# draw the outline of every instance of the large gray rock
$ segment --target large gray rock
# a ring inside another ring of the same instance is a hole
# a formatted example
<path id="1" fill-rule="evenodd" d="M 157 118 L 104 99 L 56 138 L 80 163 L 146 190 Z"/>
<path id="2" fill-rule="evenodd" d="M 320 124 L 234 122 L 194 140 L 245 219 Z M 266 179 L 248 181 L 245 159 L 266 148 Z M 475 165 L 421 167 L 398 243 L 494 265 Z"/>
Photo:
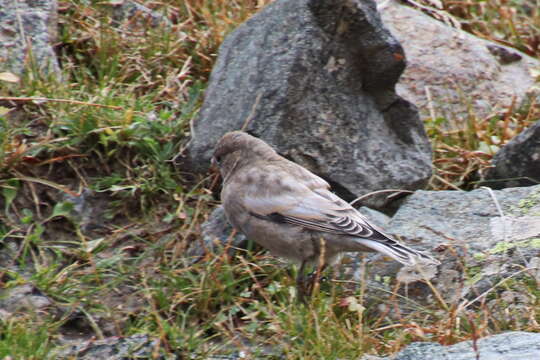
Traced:
<path id="1" fill-rule="evenodd" d="M 60 76 L 60 69 L 52 46 L 57 39 L 57 0 L 0 0 L 0 71 L 7 71 L 21 75 L 29 64 L 35 64 L 35 69 L 44 73 Z"/>
<path id="2" fill-rule="evenodd" d="M 214 145 L 225 132 L 243 128 L 273 145 L 282 154 L 333 183 L 337 192 L 349 199 L 375 190 L 388 188 L 417 189 L 425 185 L 431 174 L 431 149 L 415 107 L 395 94 L 394 87 L 405 66 L 404 54 L 400 45 L 382 25 L 374 3 L 369 0 L 277 0 L 231 33 L 222 44 L 210 81 L 199 117 L 192 122 L 192 140 L 188 149 L 188 162 L 195 171 L 207 170 Z M 384 207 L 384 201 L 371 196 L 365 204 L 371 207 Z"/>
<path id="3" fill-rule="evenodd" d="M 435 301 L 432 289 L 423 281 L 428 278 L 448 304 L 459 304 L 463 299 L 480 300 L 490 292 L 498 291 L 497 287 L 502 279 L 515 279 L 516 273 L 533 278 L 538 276 L 538 265 L 540 261 L 540 186 L 490 191 L 482 188 L 468 192 L 446 191 L 417 191 L 406 200 L 391 220 L 386 230 L 414 248 L 429 251 L 442 262 L 436 269 L 431 267 L 424 268 L 401 267 L 394 262 L 382 261 L 374 262 L 367 274 L 351 271 L 355 280 L 367 279 L 371 297 L 387 298 L 396 284 L 382 281 L 389 278 L 406 285 L 401 293 L 421 303 L 431 303 Z M 516 295 L 507 294 L 515 303 L 508 301 L 505 311 L 498 316 L 522 316 L 522 308 L 530 307 L 530 291 L 523 287 Z M 360 268 L 358 258 L 349 265 L 352 269 Z"/>
<path id="4" fill-rule="evenodd" d="M 471 111 L 480 117 L 492 114 L 495 110 L 511 105 L 515 98 L 518 103 L 527 98 L 529 90 L 535 83 L 535 78 L 529 70 L 540 67 L 540 61 L 514 49 L 479 38 L 461 30 L 449 26 L 415 9 L 402 5 L 396 1 L 387 2 L 380 11 L 383 22 L 403 46 L 408 60 L 408 65 L 397 86 L 397 93 L 420 108 L 422 117 L 431 117 L 431 109 L 436 117 L 443 117 L 460 121 L 467 119 Z"/>
<path id="5" fill-rule="evenodd" d="M 485 177 L 486 184 L 494 188 L 498 188 L 535 185 L 540 183 L 540 122 L 537 122 L 515 137 L 510 142 L 497 152 L 492 161 L 493 167 L 488 170 Z"/>
<path id="6" fill-rule="evenodd" d="M 443 346 L 437 343 L 433 343 L 417 342 L 410 345 L 396 355 L 384 358 L 371 356 L 362 357 L 362 360 L 473 360 L 535 360 L 540 359 L 540 334 L 527 332 L 508 332 L 479 339 L 475 344 L 471 341 L 465 341 L 449 346 Z M 476 345 L 477 351 L 474 350 Z"/>
<path id="7" fill-rule="evenodd" d="M 394 216 L 387 231 L 410 243 L 420 243 L 431 248 L 444 244 L 448 244 L 465 249 L 470 253 L 481 252 L 491 249 L 499 243 L 512 243 L 540 236 L 540 186 L 513 188 L 489 191 L 483 187 L 469 192 L 459 191 L 418 191 L 409 197 Z M 502 215 L 498 210 L 497 205 L 501 207 Z"/>

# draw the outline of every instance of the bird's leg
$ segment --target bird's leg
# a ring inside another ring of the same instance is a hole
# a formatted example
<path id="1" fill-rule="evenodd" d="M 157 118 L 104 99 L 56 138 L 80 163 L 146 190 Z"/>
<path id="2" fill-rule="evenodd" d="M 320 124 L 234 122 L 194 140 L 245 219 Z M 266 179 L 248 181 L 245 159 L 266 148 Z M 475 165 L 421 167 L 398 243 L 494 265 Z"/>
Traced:
<path id="1" fill-rule="evenodd" d="M 308 280 L 307 291 L 309 295 L 310 296 L 311 296 L 314 290 L 325 278 L 321 276 L 322 272 L 326 269 L 327 265 L 326 263 L 319 263 L 319 265 L 309 274 L 307 278 Z"/>
<path id="2" fill-rule="evenodd" d="M 306 278 L 305 273 L 305 267 L 308 260 L 306 259 L 302 261 L 296 280 L 297 284 L 297 289 L 299 296 L 299 300 L 305 304 L 307 303 L 307 299 L 310 298 L 315 288 L 317 288 L 321 279 L 320 276 L 322 272 L 327 266 L 325 259 L 326 247 L 326 243 L 323 237 L 317 239 L 312 236 L 311 240 L 313 245 L 314 255 L 310 260 L 310 263 L 318 257 L 318 265 L 313 272 L 311 272 Z"/>
<path id="3" fill-rule="evenodd" d="M 310 297 L 316 288 L 318 289 L 320 282 L 321 278 L 321 274 L 327 266 L 327 264 L 325 260 L 326 256 L 326 240 L 322 237 L 319 238 L 318 241 L 312 237 L 312 240 L 314 248 L 317 249 L 318 256 L 318 260 L 317 265 L 313 272 L 309 274 L 308 279 L 309 279 L 308 284 L 308 292 Z"/>
<path id="4" fill-rule="evenodd" d="M 327 268 L 327 263 L 319 264 L 319 266 L 306 276 L 305 273 L 305 269 L 307 261 L 303 261 L 301 265 L 297 275 L 296 282 L 299 299 L 302 303 L 306 304 L 308 300 L 311 296 L 315 287 L 325 278 L 321 278 L 321 273 Z"/>
<path id="5" fill-rule="evenodd" d="M 296 282 L 299 300 L 303 303 L 307 303 L 307 298 L 311 294 L 307 294 L 306 279 L 305 275 L 304 275 L 306 263 L 306 260 L 303 260 L 297 275 Z"/>

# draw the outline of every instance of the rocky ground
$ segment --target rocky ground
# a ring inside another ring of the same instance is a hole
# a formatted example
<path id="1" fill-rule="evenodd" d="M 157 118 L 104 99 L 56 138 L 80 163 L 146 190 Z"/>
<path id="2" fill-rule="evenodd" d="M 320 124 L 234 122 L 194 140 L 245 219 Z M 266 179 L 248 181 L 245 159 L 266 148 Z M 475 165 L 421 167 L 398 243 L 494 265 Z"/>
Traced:
<path id="1" fill-rule="evenodd" d="M 363 1 L 295 0 L 217 2 L 192 0 L 87 2 L 46 0 L 33 4 L 0 0 L 0 202 L 0 359 L 253 358 L 282 359 L 476 359 L 539 359 L 540 207 L 538 73 L 540 35 L 534 25 L 540 18 L 534 2 L 510 4 L 489 0 L 480 5 L 444 2 L 439 10 L 432 2 L 409 4 Z M 347 254 L 328 275 L 307 307 L 298 303 L 294 283 L 296 268 L 270 256 L 229 226 L 219 205 L 219 177 L 208 169 L 211 150 L 224 131 L 241 128 L 265 139 L 284 155 L 329 180 L 335 192 L 357 206 L 363 214 L 409 245 L 427 251 L 442 262 L 439 266 L 406 268 L 379 255 Z"/>

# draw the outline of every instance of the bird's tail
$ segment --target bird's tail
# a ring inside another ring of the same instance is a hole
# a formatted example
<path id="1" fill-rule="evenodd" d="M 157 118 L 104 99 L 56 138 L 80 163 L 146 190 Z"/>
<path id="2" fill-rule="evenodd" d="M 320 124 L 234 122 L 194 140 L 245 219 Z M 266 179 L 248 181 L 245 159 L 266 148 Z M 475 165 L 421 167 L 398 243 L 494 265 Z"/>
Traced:
<path id="1" fill-rule="evenodd" d="M 413 266 L 419 263 L 439 265 L 441 263 L 432 257 L 420 251 L 415 250 L 404 245 L 390 238 L 378 240 L 372 239 L 357 239 L 358 242 L 365 246 L 388 256 L 405 265 Z"/>

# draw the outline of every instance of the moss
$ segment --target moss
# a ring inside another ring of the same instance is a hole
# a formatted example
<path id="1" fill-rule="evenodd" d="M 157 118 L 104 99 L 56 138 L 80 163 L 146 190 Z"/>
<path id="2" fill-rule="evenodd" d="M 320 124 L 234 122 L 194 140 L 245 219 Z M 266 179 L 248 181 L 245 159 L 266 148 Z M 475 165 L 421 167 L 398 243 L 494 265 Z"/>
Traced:
<path id="1" fill-rule="evenodd" d="M 496 254 L 505 252 L 509 250 L 517 247 L 521 248 L 530 247 L 536 249 L 540 249 L 540 238 L 533 238 L 531 239 L 514 242 L 499 242 L 492 248 L 488 252 L 491 254 Z"/>
<path id="2" fill-rule="evenodd" d="M 528 214 L 534 208 L 540 206 L 540 187 L 532 192 L 526 197 L 520 200 L 517 205 L 510 207 L 510 212 L 516 214 L 523 215 Z M 535 211 L 534 213 L 529 215 L 535 215 L 539 213 Z"/>

